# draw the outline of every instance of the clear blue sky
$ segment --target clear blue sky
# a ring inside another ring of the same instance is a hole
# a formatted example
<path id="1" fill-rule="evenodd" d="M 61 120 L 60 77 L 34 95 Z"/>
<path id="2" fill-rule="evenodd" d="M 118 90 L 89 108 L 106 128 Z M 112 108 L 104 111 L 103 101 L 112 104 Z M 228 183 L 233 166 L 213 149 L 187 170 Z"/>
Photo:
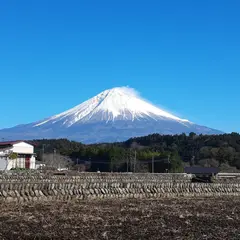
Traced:
<path id="1" fill-rule="evenodd" d="M 73 1 L 49 0 L 33 1 L 3 0 L 0 4 L 0 103 L 1 107 L 0 128 L 9 127 L 21 123 L 26 123 L 41 119 L 61 112 L 78 104 L 104 90 L 112 87 L 128 85 L 136 89 L 147 99 L 179 116 L 203 125 L 216 128 L 227 132 L 236 131 L 240 132 L 240 25 L 240 0 L 203 0 L 199 1 L 187 0 L 149 1 L 133 0 L 94 0 L 79 0 Z"/>

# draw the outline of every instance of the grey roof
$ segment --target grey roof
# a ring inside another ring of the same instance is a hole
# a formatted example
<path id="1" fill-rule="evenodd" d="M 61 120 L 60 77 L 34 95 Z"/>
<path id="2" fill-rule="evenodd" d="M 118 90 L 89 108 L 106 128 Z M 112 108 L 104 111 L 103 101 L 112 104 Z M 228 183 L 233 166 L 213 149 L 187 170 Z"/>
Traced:
<path id="1" fill-rule="evenodd" d="M 212 167 L 185 167 L 184 170 L 185 173 L 194 174 L 208 174 L 212 173 L 217 174 L 220 170 L 218 168 Z"/>

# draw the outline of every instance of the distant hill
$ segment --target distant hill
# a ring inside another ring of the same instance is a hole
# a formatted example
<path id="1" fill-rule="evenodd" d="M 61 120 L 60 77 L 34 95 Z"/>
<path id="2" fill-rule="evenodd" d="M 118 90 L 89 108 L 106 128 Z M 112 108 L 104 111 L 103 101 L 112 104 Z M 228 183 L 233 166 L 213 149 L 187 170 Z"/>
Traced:
<path id="1" fill-rule="evenodd" d="M 91 166 L 89 166 L 89 170 L 94 171 L 98 169 L 102 171 L 122 171 L 133 170 L 133 164 L 136 153 L 137 167 L 137 171 L 151 171 L 152 157 L 155 161 L 155 172 L 161 172 L 168 168 L 174 172 L 183 171 L 183 165 L 194 165 L 205 166 L 220 167 L 222 171 L 239 171 L 240 167 L 240 135 L 237 133 L 218 135 L 197 135 L 191 132 L 189 136 L 184 134 L 176 135 L 163 135 L 155 134 L 137 138 L 132 138 L 124 142 L 101 144 L 95 144 L 87 145 L 65 139 L 54 139 L 34 140 L 35 148 L 39 159 L 41 159 L 43 147 L 45 153 L 52 153 L 54 148 L 60 154 L 69 156 L 77 163 L 85 164 L 85 162 L 91 162 Z M 168 165 L 168 160 L 170 161 Z"/>

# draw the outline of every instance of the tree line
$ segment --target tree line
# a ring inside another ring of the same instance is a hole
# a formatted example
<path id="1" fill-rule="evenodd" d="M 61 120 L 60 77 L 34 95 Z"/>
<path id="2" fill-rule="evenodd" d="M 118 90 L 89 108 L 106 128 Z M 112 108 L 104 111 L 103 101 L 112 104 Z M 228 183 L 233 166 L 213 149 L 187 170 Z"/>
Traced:
<path id="1" fill-rule="evenodd" d="M 35 146 L 38 160 L 42 161 L 45 154 L 49 154 L 56 152 L 71 159 L 73 168 L 79 169 L 82 171 L 96 171 L 141 172 L 182 172 L 185 165 L 186 166 L 218 167 L 223 171 L 234 172 L 240 170 L 240 135 L 236 133 L 217 135 L 197 135 L 193 132 L 188 135 L 184 134 L 176 135 L 166 135 L 152 134 L 147 136 L 132 138 L 124 142 L 93 144 L 87 145 L 74 141 L 70 141 L 66 139 L 49 139 L 33 140 L 32 142 Z"/>

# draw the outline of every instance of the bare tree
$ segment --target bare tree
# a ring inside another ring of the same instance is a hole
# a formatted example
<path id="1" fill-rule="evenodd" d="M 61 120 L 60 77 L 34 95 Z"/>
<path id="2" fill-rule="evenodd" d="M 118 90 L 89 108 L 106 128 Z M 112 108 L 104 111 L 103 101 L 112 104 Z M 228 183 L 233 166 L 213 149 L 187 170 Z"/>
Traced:
<path id="1" fill-rule="evenodd" d="M 46 165 L 46 167 L 54 168 L 55 169 L 60 169 L 72 167 L 73 163 L 70 157 L 59 154 L 54 152 L 55 153 L 45 154 L 44 155 L 44 162 Z"/>

